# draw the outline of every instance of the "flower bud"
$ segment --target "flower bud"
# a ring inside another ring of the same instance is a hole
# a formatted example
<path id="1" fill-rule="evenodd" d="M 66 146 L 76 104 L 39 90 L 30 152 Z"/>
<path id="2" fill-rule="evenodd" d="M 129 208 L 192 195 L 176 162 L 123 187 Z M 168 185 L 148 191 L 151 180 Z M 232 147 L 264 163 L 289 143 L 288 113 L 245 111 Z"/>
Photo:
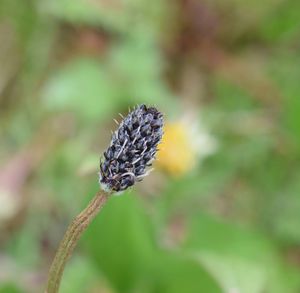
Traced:
<path id="1" fill-rule="evenodd" d="M 104 158 L 100 163 L 100 177 L 99 181 L 103 189 L 110 191 L 122 191 L 135 184 L 136 181 L 140 181 L 148 174 L 147 167 L 151 166 L 151 162 L 155 157 L 157 150 L 157 146 L 161 140 L 163 132 L 163 115 L 155 107 L 148 107 L 144 105 L 140 105 L 127 115 L 120 124 L 118 130 L 113 134 L 110 146 L 104 153 Z"/>

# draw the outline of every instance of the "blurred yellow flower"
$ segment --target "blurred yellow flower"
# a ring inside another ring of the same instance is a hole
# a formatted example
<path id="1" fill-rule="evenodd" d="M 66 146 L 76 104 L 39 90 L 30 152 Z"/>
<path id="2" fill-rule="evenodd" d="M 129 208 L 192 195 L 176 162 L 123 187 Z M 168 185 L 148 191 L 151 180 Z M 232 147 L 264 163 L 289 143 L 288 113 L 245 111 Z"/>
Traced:
<path id="1" fill-rule="evenodd" d="M 164 133 L 161 144 L 159 146 L 159 150 L 157 158 L 157 166 L 173 176 L 181 176 L 192 170 L 200 159 L 214 152 L 216 148 L 216 141 L 207 133 L 203 127 L 201 127 L 192 121 L 179 120 L 172 122 L 167 122 L 164 127 Z"/>
<path id="2" fill-rule="evenodd" d="M 175 122 L 173 123 L 166 123 L 164 129 L 164 133 L 161 144 L 159 146 L 158 159 L 157 163 L 161 168 L 166 170 L 169 173 L 173 175 L 181 175 L 185 173 L 193 167 L 195 163 L 196 153 L 192 148 L 190 144 L 190 139 L 187 133 L 186 127 L 180 122 Z"/>

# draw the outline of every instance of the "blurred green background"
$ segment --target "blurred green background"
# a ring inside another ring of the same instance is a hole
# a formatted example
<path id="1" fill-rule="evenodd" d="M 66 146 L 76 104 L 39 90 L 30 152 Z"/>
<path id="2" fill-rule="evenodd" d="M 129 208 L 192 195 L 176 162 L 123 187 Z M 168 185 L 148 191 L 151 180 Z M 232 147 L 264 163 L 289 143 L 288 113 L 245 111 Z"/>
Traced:
<path id="1" fill-rule="evenodd" d="M 97 175 L 100 156 L 109 143 L 111 130 L 116 129 L 112 119 L 139 103 L 154 105 L 164 112 L 169 143 L 161 154 L 162 160 L 148 178 L 121 196 L 112 198 L 84 235 L 67 267 L 60 293 L 199 293 L 300 293 L 300 2 L 291 0 L 210 0 L 51 0 L 0 0 L 0 292 L 43 292 L 48 269 L 58 244 L 67 226 L 98 189 Z M 172 125 L 185 125 L 183 136 Z M 170 159 L 165 156 L 171 153 L 176 155 Z"/>

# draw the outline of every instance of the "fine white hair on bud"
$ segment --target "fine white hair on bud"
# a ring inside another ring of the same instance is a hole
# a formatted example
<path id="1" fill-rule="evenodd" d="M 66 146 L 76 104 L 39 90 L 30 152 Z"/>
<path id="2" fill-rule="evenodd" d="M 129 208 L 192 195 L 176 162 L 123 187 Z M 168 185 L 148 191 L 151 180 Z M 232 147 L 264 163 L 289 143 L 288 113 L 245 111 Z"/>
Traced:
<path id="1" fill-rule="evenodd" d="M 99 181 L 104 190 L 117 192 L 125 190 L 136 182 L 141 180 L 148 174 L 147 167 L 150 167 L 152 161 L 155 157 L 158 145 L 161 140 L 163 132 L 163 115 L 156 108 L 143 105 L 139 105 L 124 118 L 119 125 L 119 127 L 114 133 L 109 147 L 104 153 L 104 157 L 100 162 L 100 177 Z"/>

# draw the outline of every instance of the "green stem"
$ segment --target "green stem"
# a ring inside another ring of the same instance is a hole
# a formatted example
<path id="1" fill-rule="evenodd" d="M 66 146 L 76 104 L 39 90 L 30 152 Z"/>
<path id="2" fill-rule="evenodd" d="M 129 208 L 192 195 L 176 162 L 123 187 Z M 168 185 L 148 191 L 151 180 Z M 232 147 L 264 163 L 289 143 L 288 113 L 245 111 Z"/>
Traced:
<path id="1" fill-rule="evenodd" d="M 45 293 L 57 293 L 59 289 L 60 284 L 64 269 L 67 261 L 71 255 L 80 237 L 97 214 L 104 205 L 111 194 L 104 191 L 98 191 L 94 197 L 90 202 L 86 208 L 75 218 L 69 226 L 59 246 L 49 272 L 46 290 Z"/>

